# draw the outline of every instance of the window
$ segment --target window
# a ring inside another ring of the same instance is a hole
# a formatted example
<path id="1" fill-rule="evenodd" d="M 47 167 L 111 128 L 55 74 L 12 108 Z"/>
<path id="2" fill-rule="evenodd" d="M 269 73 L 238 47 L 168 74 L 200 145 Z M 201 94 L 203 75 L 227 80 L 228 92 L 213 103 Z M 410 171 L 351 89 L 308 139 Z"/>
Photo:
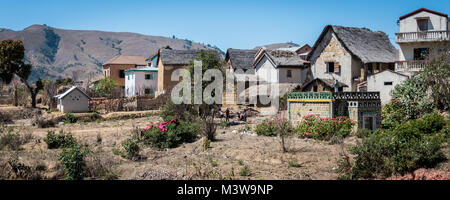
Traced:
<path id="1" fill-rule="evenodd" d="M 318 91 L 318 86 L 313 86 L 313 91 L 316 92 Z"/>
<path id="2" fill-rule="evenodd" d="M 125 78 L 125 74 L 124 70 L 119 70 L 119 78 Z"/>
<path id="3" fill-rule="evenodd" d="M 130 76 L 132 75 L 127 75 L 128 80 L 130 80 Z"/>
<path id="4" fill-rule="evenodd" d="M 378 73 L 380 70 L 380 63 L 376 63 L 376 68 L 375 68 Z"/>
<path id="5" fill-rule="evenodd" d="M 146 74 L 145 77 L 146 80 L 153 80 L 153 74 Z"/>
<path id="6" fill-rule="evenodd" d="M 418 48 L 414 49 L 414 60 L 425 60 L 425 58 L 428 54 L 429 50 L 428 48 Z"/>
<path id="7" fill-rule="evenodd" d="M 393 82 L 384 82 L 384 85 L 393 85 Z"/>
<path id="8" fill-rule="evenodd" d="M 429 29 L 428 27 L 429 23 L 429 19 L 417 19 L 417 23 L 419 31 L 428 31 Z"/>
<path id="9" fill-rule="evenodd" d="M 287 76 L 288 78 L 292 78 L 292 70 L 287 70 Z"/>
<path id="10" fill-rule="evenodd" d="M 330 73 L 334 73 L 335 72 L 334 67 L 334 62 L 328 62 L 326 63 L 327 67 L 327 72 Z"/>

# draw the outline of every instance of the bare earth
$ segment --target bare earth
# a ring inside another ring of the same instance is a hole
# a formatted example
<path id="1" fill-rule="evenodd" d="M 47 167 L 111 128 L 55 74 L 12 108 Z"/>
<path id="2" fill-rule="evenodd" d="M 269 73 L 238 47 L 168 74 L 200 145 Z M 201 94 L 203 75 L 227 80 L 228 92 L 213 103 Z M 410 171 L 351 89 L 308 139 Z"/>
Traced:
<path id="1" fill-rule="evenodd" d="M 155 124 L 162 120 L 156 115 L 134 119 L 59 125 L 55 128 L 41 129 L 27 124 L 25 120 L 15 120 L 15 127 L 24 124 L 22 133 L 31 133 L 34 139 L 23 146 L 24 150 L 15 153 L 7 150 L 0 151 L 0 161 L 11 158 L 16 153 L 20 162 L 30 166 L 44 166 L 45 170 L 43 174 L 43 179 L 61 179 L 64 172 L 58 158 L 60 149 L 52 150 L 48 149 L 43 139 L 49 130 L 53 130 L 57 132 L 61 129 L 67 132 L 71 132 L 82 144 L 87 144 L 93 153 L 86 158 L 88 166 L 97 165 L 108 169 L 119 176 L 119 179 L 143 179 L 147 180 L 160 179 L 254 179 L 276 180 L 280 179 L 284 180 L 293 179 L 311 180 L 322 179 L 335 179 L 339 176 L 335 171 L 340 154 L 345 149 L 356 144 L 356 137 L 346 138 L 342 145 L 333 145 L 323 142 L 309 139 L 289 138 L 286 142 L 289 152 L 282 153 L 279 138 L 260 136 L 234 131 L 243 128 L 243 124 L 217 130 L 217 141 L 211 143 L 211 148 L 203 150 L 201 138 L 192 143 L 183 144 L 176 148 L 163 150 L 159 150 L 148 147 L 142 147 L 140 154 L 143 158 L 137 161 L 128 160 L 113 154 L 113 148 L 121 148 L 121 142 L 132 136 L 134 127 L 143 128 L 150 123 Z M 250 176 L 241 176 L 239 172 L 246 164 L 250 171 Z M 253 117 L 249 125 L 253 126 L 265 118 L 261 117 Z M 449 166 L 448 162 L 439 167 L 448 172 Z M 213 166 L 211 162 L 216 162 L 218 166 Z"/>

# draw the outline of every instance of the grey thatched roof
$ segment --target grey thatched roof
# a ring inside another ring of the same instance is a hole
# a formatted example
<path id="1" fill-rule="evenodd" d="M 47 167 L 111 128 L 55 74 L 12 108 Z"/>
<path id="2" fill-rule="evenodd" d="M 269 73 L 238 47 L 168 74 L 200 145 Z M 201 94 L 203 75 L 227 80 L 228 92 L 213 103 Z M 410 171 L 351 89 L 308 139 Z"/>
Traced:
<path id="1" fill-rule="evenodd" d="M 254 66 L 256 66 L 262 58 L 262 57 L 266 56 L 273 62 L 276 67 L 301 67 L 308 62 L 300 58 L 300 55 L 295 52 L 291 51 L 275 50 L 269 50 L 265 49 L 264 52 L 259 55 L 256 59 L 254 63 Z"/>
<path id="2" fill-rule="evenodd" d="M 328 31 L 333 31 L 336 35 L 338 39 L 349 52 L 353 55 L 357 57 L 364 63 L 371 63 L 375 62 L 384 63 L 392 63 L 396 61 L 398 56 L 398 50 L 393 46 L 389 40 L 388 36 L 383 32 L 379 31 L 375 32 L 364 28 L 360 28 L 337 26 L 327 25 L 313 47 L 312 51 L 315 51 L 318 45 Z"/>
<path id="3" fill-rule="evenodd" d="M 253 69 L 253 64 L 255 57 L 255 56 L 258 51 L 259 50 L 253 49 L 249 50 L 245 49 L 231 49 L 231 48 L 227 50 L 227 51 L 225 59 L 227 60 L 229 59 L 234 70 L 235 69 L 245 69 L 245 70 L 249 69 Z"/>
<path id="4" fill-rule="evenodd" d="M 160 52 L 160 56 L 161 60 L 164 65 L 188 65 L 191 61 L 196 59 L 199 55 L 201 51 L 210 51 L 216 53 L 219 58 L 223 58 L 222 57 L 218 51 L 214 50 L 177 50 L 165 49 L 161 49 Z"/>

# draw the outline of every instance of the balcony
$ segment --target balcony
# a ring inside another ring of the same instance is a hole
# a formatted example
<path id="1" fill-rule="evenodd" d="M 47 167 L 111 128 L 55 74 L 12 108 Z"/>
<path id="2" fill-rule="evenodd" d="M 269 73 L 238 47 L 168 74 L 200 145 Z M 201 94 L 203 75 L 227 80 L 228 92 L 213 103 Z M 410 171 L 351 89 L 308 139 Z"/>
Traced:
<path id="1" fill-rule="evenodd" d="M 412 32 L 396 33 L 396 42 L 398 43 L 419 42 L 428 42 L 445 41 L 449 41 L 450 39 L 450 31 L 425 31 L 423 32 Z"/>
<path id="2" fill-rule="evenodd" d="M 422 71 L 425 65 L 426 65 L 425 61 L 415 60 L 413 61 L 397 61 L 396 64 L 395 71 L 398 72 L 415 72 Z"/>

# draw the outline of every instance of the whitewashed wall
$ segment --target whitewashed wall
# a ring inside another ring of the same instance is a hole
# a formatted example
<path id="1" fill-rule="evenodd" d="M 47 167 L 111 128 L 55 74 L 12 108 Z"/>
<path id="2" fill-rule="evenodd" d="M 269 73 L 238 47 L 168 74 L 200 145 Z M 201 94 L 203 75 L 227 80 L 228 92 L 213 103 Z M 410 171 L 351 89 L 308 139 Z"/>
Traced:
<path id="1" fill-rule="evenodd" d="M 418 29 L 417 20 L 416 18 L 429 17 L 430 21 L 428 25 L 429 29 L 435 30 L 437 31 L 448 30 L 448 21 L 446 17 L 441 16 L 431 13 L 423 11 L 422 12 L 409 16 L 409 17 L 399 21 L 399 24 L 400 32 L 416 32 L 420 29 Z"/>
<path id="2" fill-rule="evenodd" d="M 64 98 L 60 99 L 58 103 L 58 107 L 60 111 L 65 113 L 68 112 L 74 112 L 72 113 L 81 112 L 88 112 L 89 110 L 89 106 L 88 97 L 86 97 L 83 93 L 76 89 L 71 92 L 72 93 L 67 94 Z"/>
<path id="3" fill-rule="evenodd" d="M 136 96 L 136 94 L 140 95 L 144 95 L 145 93 L 145 89 L 153 89 L 153 93 L 157 91 L 158 77 L 158 73 L 156 72 L 136 71 L 126 72 L 125 83 L 125 92 L 127 97 Z M 145 79 L 145 74 L 153 74 L 153 79 Z"/>
<path id="4" fill-rule="evenodd" d="M 373 75 L 368 76 L 367 79 L 367 88 L 368 92 L 374 92 L 379 91 L 382 104 L 385 104 L 389 102 L 392 97 L 391 97 L 390 93 L 394 88 L 396 85 L 408 79 L 409 78 L 387 70 L 384 71 Z M 392 85 L 385 85 L 385 82 L 392 82 Z"/>

